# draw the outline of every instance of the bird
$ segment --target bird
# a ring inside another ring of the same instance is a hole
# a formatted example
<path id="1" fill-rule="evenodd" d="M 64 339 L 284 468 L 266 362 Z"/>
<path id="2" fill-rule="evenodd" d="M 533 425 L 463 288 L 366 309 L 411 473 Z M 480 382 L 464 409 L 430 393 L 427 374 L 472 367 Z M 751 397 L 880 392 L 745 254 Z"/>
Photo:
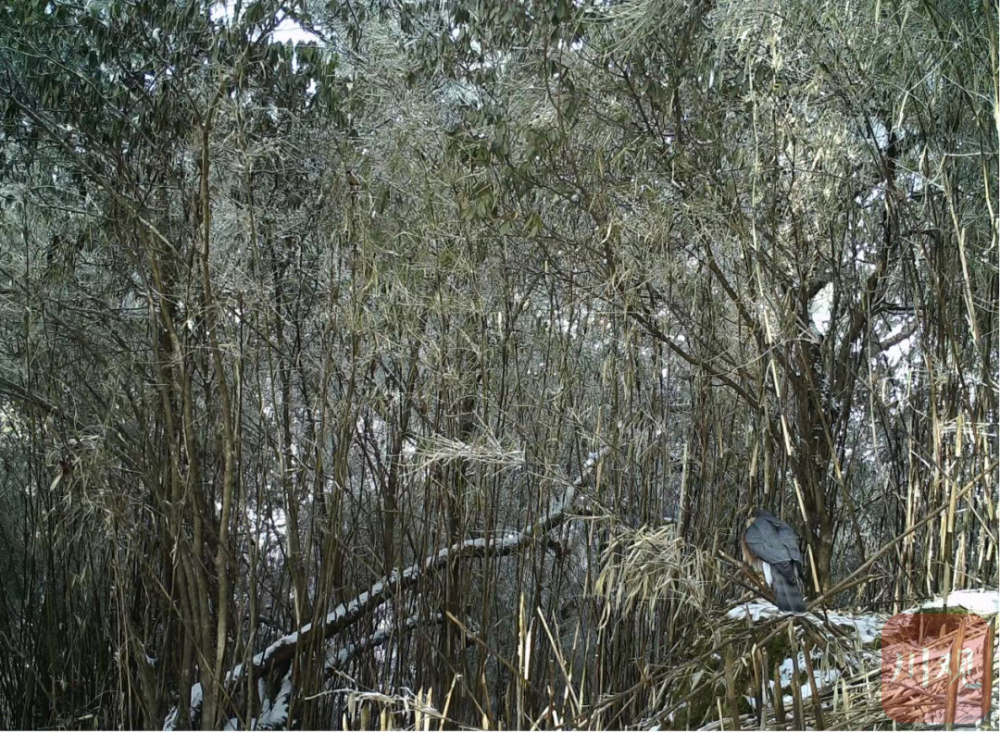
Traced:
<path id="1" fill-rule="evenodd" d="M 802 576 L 803 563 L 798 544 L 798 538 L 791 526 L 767 511 L 757 509 L 749 520 L 742 541 L 744 557 L 748 563 L 763 574 L 768 585 L 773 590 L 777 607 L 782 611 L 805 612 L 806 608 L 802 592 L 797 581 L 797 576 Z"/>

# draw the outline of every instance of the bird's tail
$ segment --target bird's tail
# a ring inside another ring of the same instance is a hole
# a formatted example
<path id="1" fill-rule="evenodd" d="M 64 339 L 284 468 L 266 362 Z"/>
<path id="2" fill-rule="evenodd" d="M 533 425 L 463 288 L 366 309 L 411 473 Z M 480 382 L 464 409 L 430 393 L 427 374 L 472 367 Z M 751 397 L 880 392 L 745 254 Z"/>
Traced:
<path id="1" fill-rule="evenodd" d="M 806 607 L 802 593 L 794 579 L 790 580 L 781 571 L 775 571 L 773 579 L 773 588 L 777 607 L 783 611 L 800 612 L 806 612 Z"/>

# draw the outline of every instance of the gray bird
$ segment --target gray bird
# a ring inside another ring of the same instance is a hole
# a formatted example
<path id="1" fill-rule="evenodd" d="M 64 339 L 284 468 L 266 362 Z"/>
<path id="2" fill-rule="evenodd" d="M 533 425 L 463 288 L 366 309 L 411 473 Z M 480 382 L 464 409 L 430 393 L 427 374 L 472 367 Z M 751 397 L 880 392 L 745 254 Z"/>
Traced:
<path id="1" fill-rule="evenodd" d="M 802 576 L 803 562 L 799 549 L 797 535 L 791 526 L 767 511 L 756 510 L 743 535 L 742 547 L 746 561 L 763 574 L 767 583 L 773 589 L 777 607 L 784 611 L 805 612 L 807 608 L 796 578 Z"/>

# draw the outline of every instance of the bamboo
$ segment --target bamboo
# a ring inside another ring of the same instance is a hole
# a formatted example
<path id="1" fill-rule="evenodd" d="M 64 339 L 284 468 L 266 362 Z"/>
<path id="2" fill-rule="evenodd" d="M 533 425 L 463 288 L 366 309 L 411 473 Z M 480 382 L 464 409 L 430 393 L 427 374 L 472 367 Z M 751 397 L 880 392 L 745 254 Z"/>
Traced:
<path id="1" fill-rule="evenodd" d="M 799 646 L 794 629 L 794 625 L 790 623 L 788 627 L 792 665 L 791 688 L 793 700 L 793 716 L 796 729 L 805 730 L 803 701 L 801 694 L 801 683 L 798 659 Z"/>
<path id="2" fill-rule="evenodd" d="M 732 647 L 727 649 L 725 657 L 725 673 L 726 695 L 732 730 L 741 730 L 740 724 L 737 698 L 735 686 L 733 664 L 734 664 Z"/>
<path id="3" fill-rule="evenodd" d="M 780 666 L 776 663 L 773 670 L 773 682 L 774 684 L 772 693 L 776 722 L 775 729 L 782 730 L 786 728 L 786 719 L 780 673 Z"/>
<path id="4" fill-rule="evenodd" d="M 815 717 L 816 730 L 822 730 L 826 729 L 823 715 L 819 689 L 815 676 L 811 656 L 811 646 L 810 642 L 807 638 L 803 638 L 802 645 L 803 655 L 811 692 L 811 700 Z"/>

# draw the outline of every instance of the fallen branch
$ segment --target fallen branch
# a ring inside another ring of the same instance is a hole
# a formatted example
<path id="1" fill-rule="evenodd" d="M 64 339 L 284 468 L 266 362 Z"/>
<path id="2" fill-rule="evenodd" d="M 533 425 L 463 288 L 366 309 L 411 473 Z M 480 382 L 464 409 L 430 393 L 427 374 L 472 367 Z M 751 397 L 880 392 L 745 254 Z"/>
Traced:
<path id="1" fill-rule="evenodd" d="M 498 538 L 491 537 L 466 540 L 447 547 L 402 571 L 395 570 L 388 576 L 373 584 L 371 588 L 346 604 L 341 604 L 327 615 L 318 631 L 325 637 L 335 635 L 356 622 L 400 591 L 414 586 L 424 578 L 432 576 L 455 560 L 507 555 L 540 537 L 563 522 L 567 515 L 565 507 L 560 507 L 538 523 L 527 527 L 522 531 L 509 532 Z M 255 678 L 267 674 L 274 666 L 279 666 L 293 658 L 299 645 L 315 635 L 317 630 L 312 623 L 307 623 L 299 630 L 280 638 L 253 659 L 253 671 Z M 242 668 L 240 664 L 232 673 L 232 680 L 240 678 Z"/>
<path id="2" fill-rule="evenodd" d="M 383 645 L 397 635 L 397 629 L 393 626 L 378 630 L 378 631 L 356 643 L 350 643 L 343 647 L 336 650 L 332 649 L 327 653 L 324 670 L 327 676 L 343 667 L 353 658 L 359 654 Z M 411 616 L 404 621 L 401 629 L 402 633 L 410 632 L 418 627 L 437 625 L 443 623 L 444 617 L 441 613 L 436 613 L 429 616 Z"/>
<path id="3" fill-rule="evenodd" d="M 545 537 L 549 531 L 559 526 L 569 517 L 577 497 L 577 492 L 596 471 L 598 464 L 611 449 L 604 447 L 588 457 L 583 466 L 582 474 L 569 485 L 561 498 L 553 502 L 540 520 L 520 530 L 511 531 L 489 537 L 465 540 L 444 548 L 403 570 L 395 570 L 348 603 L 340 605 L 327 616 L 317 631 L 309 622 L 298 630 L 279 639 L 252 659 L 252 673 L 255 680 L 293 659 L 301 642 L 309 640 L 317 632 L 327 639 L 350 626 L 395 595 L 400 590 L 415 586 L 422 579 L 430 576 L 447 567 L 452 560 L 508 555 L 534 541 Z M 241 679 L 244 670 L 242 662 L 226 673 L 224 685 L 228 687 Z M 348 651 L 348 656 L 375 646 L 369 638 L 366 648 L 356 646 Z M 176 706 L 168 716 L 165 729 L 176 723 Z M 331 659 L 335 665 L 341 662 L 338 654 L 323 664 L 329 669 Z M 200 688 L 200 681 L 191 688 Z"/>
<path id="4" fill-rule="evenodd" d="M 299 644 L 308 640 L 318 632 L 325 638 L 335 635 L 356 622 L 402 590 L 415 586 L 424 578 L 432 576 L 446 567 L 452 560 L 505 556 L 542 537 L 565 521 L 576 499 L 576 491 L 593 473 L 600 459 L 608 453 L 608 447 L 592 454 L 585 464 L 583 474 L 568 486 L 562 498 L 554 502 L 541 520 L 524 528 L 489 537 L 470 539 L 448 546 L 401 571 L 396 570 L 372 585 L 370 589 L 330 612 L 317 630 L 310 622 L 298 630 L 279 639 L 253 658 L 253 676 L 258 678 L 289 661 L 295 656 Z M 226 684 L 240 679 L 244 665 L 239 664 L 226 675 Z"/>

